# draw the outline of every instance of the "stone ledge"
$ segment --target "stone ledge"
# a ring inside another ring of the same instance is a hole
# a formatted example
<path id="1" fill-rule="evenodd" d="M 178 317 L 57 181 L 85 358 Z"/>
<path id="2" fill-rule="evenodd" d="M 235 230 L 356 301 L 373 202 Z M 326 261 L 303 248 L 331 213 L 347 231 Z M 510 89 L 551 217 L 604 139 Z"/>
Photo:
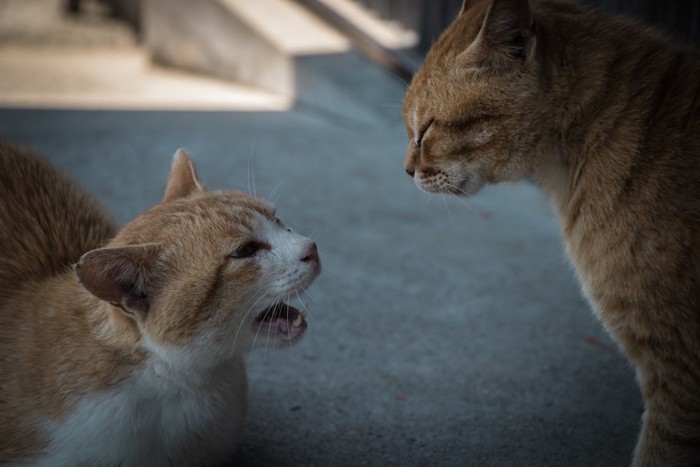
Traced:
<path id="1" fill-rule="evenodd" d="M 157 63 L 178 67 L 257 87 L 294 100 L 298 103 L 333 113 L 351 114 L 353 118 L 370 122 L 385 112 L 376 106 L 385 105 L 376 98 L 391 95 L 393 104 L 403 93 L 400 85 L 395 92 L 385 89 L 367 89 L 362 83 L 378 82 L 372 76 L 384 71 L 352 48 L 349 40 L 299 4 L 288 0 L 145 0 L 144 5 L 142 27 L 144 43 Z"/>

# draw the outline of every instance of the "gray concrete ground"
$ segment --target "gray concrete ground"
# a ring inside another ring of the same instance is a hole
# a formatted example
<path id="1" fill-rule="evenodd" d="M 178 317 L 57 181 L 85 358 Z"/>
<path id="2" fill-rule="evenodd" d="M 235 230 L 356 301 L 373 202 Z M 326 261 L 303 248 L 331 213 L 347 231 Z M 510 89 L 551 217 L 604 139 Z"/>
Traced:
<path id="1" fill-rule="evenodd" d="M 230 465 L 253 466 L 625 466 L 629 461 L 638 429 L 641 404 L 633 373 L 582 300 L 575 278 L 562 250 L 558 228 L 545 197 L 526 183 L 492 186 L 470 200 L 445 199 L 420 193 L 403 171 L 402 160 L 406 139 L 399 112 L 404 85 L 367 62 L 361 62 L 362 114 L 339 108 L 333 113 L 300 107 L 284 112 L 208 112 L 96 111 L 1 108 L 0 137 L 29 145 L 77 178 L 124 223 L 161 199 L 172 153 L 181 146 L 192 152 L 203 181 L 211 188 L 249 188 L 252 177 L 258 195 L 275 198 L 280 218 L 317 241 L 325 270 L 309 292 L 309 330 L 304 340 L 292 349 L 260 349 L 249 355 L 250 409 L 247 434 L 240 452 Z"/>

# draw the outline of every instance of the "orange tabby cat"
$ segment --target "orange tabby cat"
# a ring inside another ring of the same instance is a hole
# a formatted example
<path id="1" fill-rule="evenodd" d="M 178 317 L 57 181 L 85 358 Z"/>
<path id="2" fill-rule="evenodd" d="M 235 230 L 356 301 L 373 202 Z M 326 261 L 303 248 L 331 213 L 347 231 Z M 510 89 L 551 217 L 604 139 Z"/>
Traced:
<path id="1" fill-rule="evenodd" d="M 231 456 L 241 438 L 246 407 L 246 376 L 242 357 L 257 341 L 291 344 L 303 334 L 307 324 L 299 312 L 281 301 L 308 286 L 319 273 L 320 265 L 315 243 L 291 231 L 275 217 L 271 205 L 240 192 L 208 192 L 199 184 L 189 157 L 181 150 L 176 154 L 163 201 L 117 232 L 102 210 L 73 182 L 25 150 L 0 143 L 0 359 L 0 462 L 53 466 L 58 465 L 216 465 Z"/>
<path id="2" fill-rule="evenodd" d="M 561 0 L 466 0 L 458 17 L 434 45 L 406 94 L 403 113 L 410 141 L 404 168 L 423 190 L 471 196 L 486 184 L 525 179 L 536 182 L 551 198 L 559 216 L 567 250 L 574 263 L 587 298 L 637 370 L 645 404 L 642 430 L 633 463 L 638 467 L 700 466 L 700 56 L 697 50 L 679 44 L 657 32 L 629 20 L 607 16 Z"/>

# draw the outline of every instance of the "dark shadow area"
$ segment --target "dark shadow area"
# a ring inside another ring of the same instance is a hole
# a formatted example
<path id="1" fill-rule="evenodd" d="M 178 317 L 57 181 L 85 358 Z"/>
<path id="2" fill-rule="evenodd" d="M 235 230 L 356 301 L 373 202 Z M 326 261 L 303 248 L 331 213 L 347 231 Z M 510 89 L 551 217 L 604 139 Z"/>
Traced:
<path id="1" fill-rule="evenodd" d="M 603 11 L 628 15 L 642 20 L 649 24 L 657 27 L 683 41 L 694 43 L 700 46 L 700 3 L 694 0 L 581 0 L 585 3 L 598 8 Z"/>
<path id="2" fill-rule="evenodd" d="M 574 0 L 607 12 L 622 14 L 640 19 L 651 25 L 658 27 L 684 41 L 700 45 L 700 3 L 694 0 Z M 416 49 L 420 53 L 426 53 L 445 28 L 454 20 L 462 5 L 463 0 L 402 0 L 390 2 L 386 0 L 360 0 L 386 18 L 398 21 L 418 32 L 421 39 Z M 388 8 L 383 7 L 388 3 Z"/>

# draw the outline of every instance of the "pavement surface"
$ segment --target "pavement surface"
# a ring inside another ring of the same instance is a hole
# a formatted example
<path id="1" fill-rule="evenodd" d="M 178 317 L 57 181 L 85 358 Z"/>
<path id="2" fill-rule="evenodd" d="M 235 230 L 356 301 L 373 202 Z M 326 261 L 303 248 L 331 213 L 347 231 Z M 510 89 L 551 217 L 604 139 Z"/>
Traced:
<path id="1" fill-rule="evenodd" d="M 282 220 L 317 241 L 324 270 L 309 292 L 309 328 L 303 341 L 292 349 L 260 349 L 250 354 L 248 365 L 250 384 L 248 429 L 240 453 L 230 464 L 248 467 L 277 466 L 623 466 L 629 464 L 639 425 L 641 402 L 632 371 L 586 305 L 561 246 L 558 225 L 544 196 L 528 184 L 506 184 L 488 188 L 471 199 L 450 199 L 421 193 L 403 172 L 402 159 L 407 142 L 399 110 L 405 84 L 366 61 L 357 64 L 363 71 L 361 114 L 341 108 L 332 113 L 302 106 L 279 112 L 264 108 L 213 112 L 93 109 L 77 111 L 72 103 L 61 109 L 38 102 L 20 107 L 6 102 L 0 109 L 0 137 L 31 146 L 74 176 L 124 223 L 161 199 L 172 155 L 179 146 L 191 151 L 203 182 L 211 188 L 243 188 L 274 199 Z"/>

